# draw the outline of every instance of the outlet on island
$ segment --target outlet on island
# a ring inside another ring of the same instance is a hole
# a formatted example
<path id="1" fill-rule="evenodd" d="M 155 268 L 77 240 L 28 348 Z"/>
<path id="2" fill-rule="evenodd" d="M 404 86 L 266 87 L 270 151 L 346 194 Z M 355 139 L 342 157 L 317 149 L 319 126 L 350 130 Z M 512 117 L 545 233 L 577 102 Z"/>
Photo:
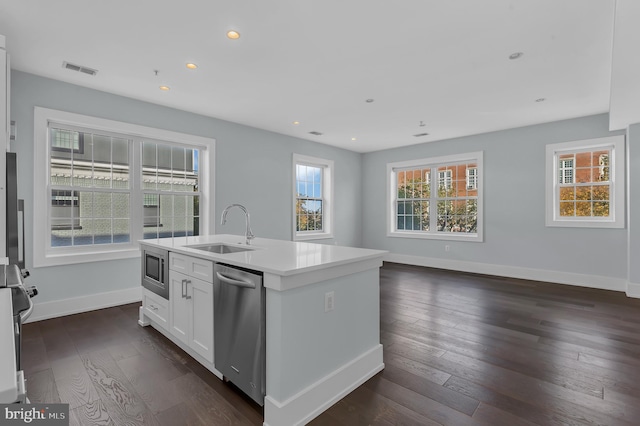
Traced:
<path id="1" fill-rule="evenodd" d="M 325 312 L 333 311 L 334 309 L 334 291 L 329 292 L 325 293 Z"/>

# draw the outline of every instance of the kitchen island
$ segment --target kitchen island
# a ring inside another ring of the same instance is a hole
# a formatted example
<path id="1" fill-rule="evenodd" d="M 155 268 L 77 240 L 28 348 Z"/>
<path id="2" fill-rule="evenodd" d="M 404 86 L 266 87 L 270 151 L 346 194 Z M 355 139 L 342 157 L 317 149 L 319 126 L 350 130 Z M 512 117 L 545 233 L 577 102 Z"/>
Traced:
<path id="1" fill-rule="evenodd" d="M 301 242 L 294 242 L 257 238 L 247 247 L 243 237 L 231 235 L 201 236 L 142 240 L 140 246 L 164 250 L 189 259 L 208 261 L 244 268 L 262 273 L 265 293 L 266 370 L 264 408 L 264 424 L 270 426 L 306 424 L 355 388 L 384 368 L 379 330 L 379 272 L 385 252 L 381 251 Z M 204 343 L 195 346 L 186 344 L 184 339 L 179 339 L 163 321 L 172 324 L 171 318 L 158 317 L 157 297 L 143 299 L 139 321 L 141 325 L 152 325 L 220 378 L 222 374 L 215 368 L 215 359 L 206 356 L 208 335 L 200 338 Z M 207 251 L 197 247 L 218 243 L 249 250 L 222 254 Z M 167 309 L 165 316 L 172 317 L 171 309 Z M 207 311 L 202 318 L 212 318 Z"/>

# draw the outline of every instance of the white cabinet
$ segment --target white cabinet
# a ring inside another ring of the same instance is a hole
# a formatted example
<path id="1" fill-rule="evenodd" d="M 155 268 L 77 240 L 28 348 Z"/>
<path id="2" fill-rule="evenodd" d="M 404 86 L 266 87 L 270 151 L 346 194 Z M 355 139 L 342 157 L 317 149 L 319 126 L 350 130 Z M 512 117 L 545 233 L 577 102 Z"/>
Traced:
<path id="1" fill-rule="evenodd" d="M 144 315 L 153 320 L 160 326 L 168 330 L 169 318 L 168 301 L 162 297 L 144 288 L 143 289 L 143 295 L 142 306 Z"/>
<path id="2" fill-rule="evenodd" d="M 213 363 L 213 262 L 178 254 L 172 252 L 169 257 L 170 261 L 169 286 L 169 304 L 170 318 L 169 331 L 174 337 L 188 346 L 208 361 Z"/>

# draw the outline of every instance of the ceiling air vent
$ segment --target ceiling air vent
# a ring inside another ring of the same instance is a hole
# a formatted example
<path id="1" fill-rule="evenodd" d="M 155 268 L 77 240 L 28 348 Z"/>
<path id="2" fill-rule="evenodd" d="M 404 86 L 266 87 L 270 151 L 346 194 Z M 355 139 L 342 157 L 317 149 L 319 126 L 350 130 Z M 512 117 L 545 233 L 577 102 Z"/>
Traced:
<path id="1" fill-rule="evenodd" d="M 83 73 L 94 76 L 96 75 L 98 71 L 94 69 L 74 64 L 66 62 L 63 62 L 63 68 Z"/>
<path id="2" fill-rule="evenodd" d="M 308 133 L 314 135 L 315 135 L 319 136 L 323 134 L 323 133 L 316 131 L 312 131 Z"/>
<path id="3" fill-rule="evenodd" d="M 421 137 L 429 135 L 428 133 L 421 133 L 413 135 L 415 137 Z"/>

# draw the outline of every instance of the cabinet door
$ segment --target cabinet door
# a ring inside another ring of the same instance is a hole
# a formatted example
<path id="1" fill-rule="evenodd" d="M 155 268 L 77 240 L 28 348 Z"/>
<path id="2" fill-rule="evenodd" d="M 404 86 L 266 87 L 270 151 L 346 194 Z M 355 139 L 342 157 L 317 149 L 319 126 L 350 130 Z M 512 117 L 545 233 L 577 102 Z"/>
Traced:
<path id="1" fill-rule="evenodd" d="M 189 346 L 211 363 L 213 360 L 213 284 L 189 276 L 188 293 L 192 297 L 188 300 L 192 303 L 191 322 L 191 332 Z"/>
<path id="2" fill-rule="evenodd" d="M 191 301 L 185 297 L 186 293 L 187 283 L 190 278 L 183 274 L 173 271 L 169 273 L 170 281 L 170 293 L 169 297 L 170 311 L 170 333 L 184 343 L 189 345 L 189 335 L 191 307 Z"/>

